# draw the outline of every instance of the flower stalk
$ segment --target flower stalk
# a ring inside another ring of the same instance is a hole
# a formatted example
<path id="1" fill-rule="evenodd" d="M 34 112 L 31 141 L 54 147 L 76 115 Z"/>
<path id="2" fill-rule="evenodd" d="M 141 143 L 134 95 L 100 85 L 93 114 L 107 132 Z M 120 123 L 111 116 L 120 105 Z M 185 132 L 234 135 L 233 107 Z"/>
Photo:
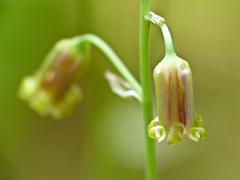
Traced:
<path id="1" fill-rule="evenodd" d="M 140 21 L 140 33 L 139 50 L 141 86 L 108 44 L 98 37 L 92 34 L 88 34 L 61 41 L 51 50 L 40 69 L 31 76 L 24 78 L 19 91 L 20 97 L 28 102 L 33 109 L 37 111 L 40 115 L 49 115 L 57 119 L 62 118 L 70 114 L 75 106 L 82 98 L 82 92 L 77 82 L 80 77 L 84 75 L 90 63 L 89 56 L 89 45 L 93 45 L 105 55 L 110 62 L 124 79 L 108 71 L 105 76 L 108 81 L 113 92 L 123 98 L 134 97 L 142 103 L 143 116 L 145 159 L 145 172 L 146 180 L 157 180 L 157 173 L 155 147 L 155 141 L 152 139 L 156 139 L 160 142 L 166 139 L 168 144 L 172 144 L 180 142 L 184 140 L 186 136 L 196 142 L 206 137 L 206 132 L 203 126 L 203 122 L 200 116 L 194 114 L 192 78 L 191 70 L 187 62 L 177 56 L 174 50 L 171 36 L 164 19 L 150 11 L 149 0 L 141 0 Z M 164 37 L 166 54 L 163 60 L 154 68 L 154 77 L 156 92 L 158 116 L 152 121 L 152 109 L 149 60 L 149 37 L 150 25 L 149 21 L 157 25 L 161 28 Z"/>
<path id="2" fill-rule="evenodd" d="M 40 68 L 31 76 L 26 77 L 22 82 L 19 92 L 20 97 L 28 102 L 31 107 L 39 114 L 43 116 L 47 116 L 49 115 L 57 119 L 67 116 L 72 113 L 73 109 L 80 100 L 82 99 L 83 95 L 78 83 L 79 78 L 85 73 L 90 62 L 89 55 L 89 45 L 92 45 L 98 48 L 107 58 L 129 85 L 129 91 L 133 93 L 140 102 L 142 98 L 142 90 L 140 85 L 120 59 L 110 47 L 103 40 L 96 36 L 91 34 L 84 34 L 86 35 L 79 36 L 69 39 L 62 40 L 55 45 L 48 55 Z"/>
<path id="3" fill-rule="evenodd" d="M 149 38 L 150 24 L 149 22 L 145 20 L 145 16 L 149 13 L 150 9 L 150 5 L 149 0 L 141 0 L 140 19 L 140 45 L 139 49 L 140 65 L 140 73 L 142 88 L 142 101 L 143 119 L 144 135 L 145 145 L 144 143 L 145 149 L 145 174 L 146 180 L 157 180 L 156 156 L 155 149 L 155 142 L 150 138 L 148 136 L 147 128 L 152 118 L 152 107 L 151 94 L 150 77 L 149 56 Z"/>

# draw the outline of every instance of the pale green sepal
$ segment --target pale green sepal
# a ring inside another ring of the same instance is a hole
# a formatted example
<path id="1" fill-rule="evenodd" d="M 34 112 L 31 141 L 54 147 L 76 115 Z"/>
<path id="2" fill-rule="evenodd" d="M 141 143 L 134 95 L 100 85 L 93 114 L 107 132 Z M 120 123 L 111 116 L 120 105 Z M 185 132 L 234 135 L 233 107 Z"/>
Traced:
<path id="1" fill-rule="evenodd" d="M 141 98 L 137 92 L 133 90 L 133 89 L 130 84 L 117 75 L 110 72 L 111 71 L 106 71 L 105 73 L 105 77 L 108 82 L 110 87 L 113 92 L 114 93 L 123 98 L 129 98 L 133 97 L 140 101 L 141 101 Z"/>
<path id="2" fill-rule="evenodd" d="M 189 134 L 189 138 L 194 141 L 197 142 L 199 142 L 199 140 L 204 139 L 206 136 L 206 130 L 202 127 L 194 127 L 190 129 Z"/>
<path id="3" fill-rule="evenodd" d="M 174 123 L 171 127 L 168 134 L 167 138 L 167 142 L 169 145 L 181 142 L 185 139 L 186 134 L 186 130 L 184 125 L 181 123 Z"/>

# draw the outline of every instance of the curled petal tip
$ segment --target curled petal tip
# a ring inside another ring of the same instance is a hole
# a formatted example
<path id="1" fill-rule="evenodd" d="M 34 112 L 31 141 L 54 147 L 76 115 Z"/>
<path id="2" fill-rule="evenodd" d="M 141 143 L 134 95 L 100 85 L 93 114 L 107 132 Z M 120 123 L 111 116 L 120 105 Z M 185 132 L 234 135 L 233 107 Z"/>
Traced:
<path id="1" fill-rule="evenodd" d="M 206 136 L 206 131 L 203 126 L 204 126 L 204 124 L 202 118 L 197 114 L 195 114 L 195 118 L 193 123 L 189 130 L 189 138 L 194 141 L 197 142 L 201 141 L 200 140 L 205 138 Z"/>
<path id="2" fill-rule="evenodd" d="M 151 128 L 157 126 L 159 123 L 158 116 L 156 117 L 152 120 L 148 126 L 147 130 L 149 131 Z"/>
<path id="3" fill-rule="evenodd" d="M 184 140 L 186 135 L 186 131 L 185 126 L 181 123 L 174 123 L 171 127 L 167 138 L 167 142 L 169 145 L 172 144 L 178 143 L 183 141 Z"/>
<path id="4" fill-rule="evenodd" d="M 198 142 L 206 137 L 206 130 L 202 127 L 194 127 L 190 129 L 189 134 L 189 138 L 194 141 L 197 142 Z"/>
<path id="5" fill-rule="evenodd" d="M 159 143 L 165 139 L 166 135 L 166 131 L 164 127 L 160 125 L 157 124 L 159 124 L 158 117 L 155 117 L 150 123 L 148 126 L 148 135 L 150 138 L 157 139 Z"/>
<path id="6" fill-rule="evenodd" d="M 203 127 L 204 125 L 204 123 L 201 117 L 199 116 L 201 115 L 195 114 L 195 119 L 194 117 L 195 122 L 194 126 L 199 127 Z"/>
<path id="7" fill-rule="evenodd" d="M 155 126 L 149 129 L 148 132 L 149 137 L 154 138 L 152 139 L 157 139 L 159 143 L 165 139 L 166 135 L 166 131 L 164 127 L 159 125 Z"/>

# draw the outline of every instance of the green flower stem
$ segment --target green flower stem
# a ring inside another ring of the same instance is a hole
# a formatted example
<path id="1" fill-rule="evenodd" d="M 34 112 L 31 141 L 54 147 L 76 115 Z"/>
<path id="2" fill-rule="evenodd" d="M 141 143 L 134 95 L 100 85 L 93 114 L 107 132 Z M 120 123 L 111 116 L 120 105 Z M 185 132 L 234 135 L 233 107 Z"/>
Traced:
<path id="1" fill-rule="evenodd" d="M 117 70 L 121 75 L 132 87 L 139 95 L 139 97 L 142 97 L 142 87 L 129 71 L 126 66 L 125 66 L 121 60 L 106 42 L 105 43 L 102 39 L 95 35 L 90 34 L 86 34 L 75 38 L 76 43 L 80 45 L 83 43 L 88 43 L 93 45 L 101 51 L 108 59 L 111 63 Z"/>
<path id="2" fill-rule="evenodd" d="M 140 69 L 142 88 L 142 99 L 143 119 L 144 127 L 145 149 L 145 160 L 146 176 L 146 180 L 156 180 L 157 178 L 156 158 L 155 151 L 155 141 L 148 137 L 147 127 L 150 122 L 151 122 L 152 118 L 152 112 L 151 91 L 150 83 L 149 60 L 149 36 L 150 24 L 149 22 L 145 20 L 145 16 L 150 12 L 149 1 L 150 0 L 141 0 L 140 27 Z"/>
<path id="3" fill-rule="evenodd" d="M 162 30 L 165 44 L 165 48 L 166 54 L 175 54 L 175 53 L 172 41 L 171 35 L 168 28 L 166 24 L 165 23 L 160 26 Z"/>
<path id="4" fill-rule="evenodd" d="M 148 13 L 145 17 L 145 19 L 159 26 L 162 30 L 163 35 L 165 44 L 165 48 L 166 54 L 175 54 L 175 53 L 172 40 L 171 35 L 167 26 L 165 22 L 165 19 L 162 17 L 152 12 Z"/>

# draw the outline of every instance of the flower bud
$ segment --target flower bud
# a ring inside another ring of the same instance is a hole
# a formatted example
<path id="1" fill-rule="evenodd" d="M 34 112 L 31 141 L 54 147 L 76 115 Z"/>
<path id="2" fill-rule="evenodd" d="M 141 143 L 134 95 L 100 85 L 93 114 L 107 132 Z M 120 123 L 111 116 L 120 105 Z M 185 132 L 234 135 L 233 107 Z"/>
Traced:
<path id="1" fill-rule="evenodd" d="M 78 78 L 82 76 L 85 72 L 89 64 L 88 51 L 86 46 L 81 46 L 75 43 L 74 39 L 66 39 L 68 40 L 63 40 L 56 44 L 55 46 L 49 54 L 40 69 L 33 75 L 29 77 L 24 78 L 22 82 L 20 87 L 19 94 L 22 99 L 27 100 L 32 108 L 40 114 L 45 116 L 50 115 L 56 118 L 61 118 L 71 113 L 75 105 L 80 101 L 82 97 L 82 93 L 80 87 L 76 82 Z"/>
<path id="2" fill-rule="evenodd" d="M 169 54 L 171 55 L 166 55 L 164 59 L 155 67 L 154 72 L 154 78 L 156 90 L 157 105 L 158 113 L 158 125 L 152 127 L 160 126 L 165 129 L 167 134 L 166 137 L 168 144 L 172 144 L 180 142 L 184 140 L 186 136 L 189 136 L 191 140 L 198 141 L 206 136 L 205 130 L 203 127 L 203 123 L 199 115 L 194 116 L 193 88 L 192 83 L 192 77 L 191 70 L 187 62 L 173 54 Z M 149 131 L 150 132 L 152 128 L 150 128 Z M 157 121 L 155 120 L 152 124 Z"/>

